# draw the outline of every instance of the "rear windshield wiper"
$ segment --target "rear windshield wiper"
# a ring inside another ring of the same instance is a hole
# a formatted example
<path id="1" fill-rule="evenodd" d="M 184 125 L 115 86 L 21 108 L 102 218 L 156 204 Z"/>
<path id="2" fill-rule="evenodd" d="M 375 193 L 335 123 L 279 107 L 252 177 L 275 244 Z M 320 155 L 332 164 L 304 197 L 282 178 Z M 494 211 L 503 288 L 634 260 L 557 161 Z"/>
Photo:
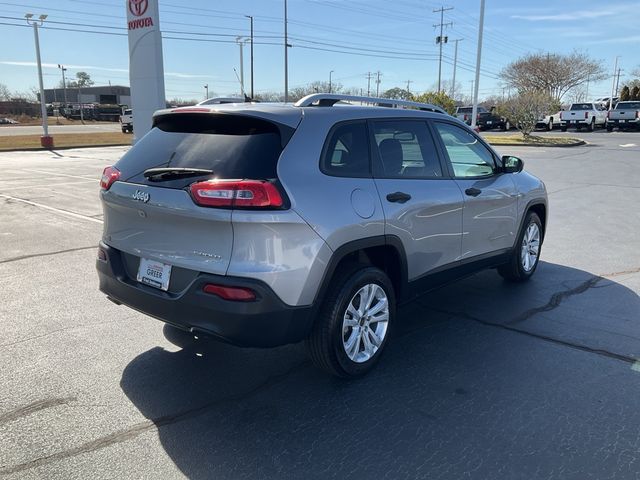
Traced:
<path id="1" fill-rule="evenodd" d="M 212 175 L 214 171 L 207 169 L 173 167 L 164 167 L 160 168 L 151 168 L 144 171 L 143 176 L 152 181 L 161 181 L 174 179 L 208 175 Z"/>

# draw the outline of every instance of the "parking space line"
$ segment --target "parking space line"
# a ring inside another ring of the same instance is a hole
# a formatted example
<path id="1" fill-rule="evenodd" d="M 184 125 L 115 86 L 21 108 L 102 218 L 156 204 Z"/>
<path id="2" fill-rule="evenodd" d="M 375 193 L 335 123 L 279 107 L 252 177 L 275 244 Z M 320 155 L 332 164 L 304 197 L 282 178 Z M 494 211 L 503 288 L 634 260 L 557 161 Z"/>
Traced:
<path id="1" fill-rule="evenodd" d="M 98 183 L 98 180 L 93 179 L 88 181 L 88 179 L 83 181 L 69 182 L 65 182 L 53 184 L 41 185 L 33 185 L 9 187 L 0 187 L 3 190 L 13 190 L 35 188 L 46 188 L 50 189 L 59 186 L 75 185 L 89 183 Z"/>
<path id="2" fill-rule="evenodd" d="M 40 173 L 55 176 L 59 176 L 89 180 L 95 180 L 96 178 L 97 177 L 93 177 L 74 175 L 66 174 L 54 172 L 45 171 L 33 169 L 29 169 L 24 171 L 35 173 Z"/>
<path id="3" fill-rule="evenodd" d="M 82 219 L 96 223 L 103 224 L 103 221 L 95 218 L 77 213 L 64 210 L 42 204 L 34 202 L 24 199 L 3 194 L 0 194 L 0 197 L 15 201 L 20 202 L 43 209 L 53 211 L 65 215 L 76 218 Z"/>

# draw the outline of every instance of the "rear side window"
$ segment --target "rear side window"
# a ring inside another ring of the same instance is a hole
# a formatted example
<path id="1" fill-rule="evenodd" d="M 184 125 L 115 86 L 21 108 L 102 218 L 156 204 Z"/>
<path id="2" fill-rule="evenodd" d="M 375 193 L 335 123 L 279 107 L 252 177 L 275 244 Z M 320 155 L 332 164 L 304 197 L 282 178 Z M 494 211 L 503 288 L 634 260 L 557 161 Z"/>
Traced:
<path id="1" fill-rule="evenodd" d="M 134 183 L 149 183 L 142 174 L 148 168 L 165 167 L 198 168 L 212 170 L 215 177 L 225 179 L 275 179 L 277 175 L 277 161 L 283 149 L 283 139 L 289 139 L 293 131 L 291 128 L 253 117 L 227 114 L 214 115 L 190 114 L 168 115 L 158 120 L 153 129 L 132 147 L 129 151 L 115 166 L 122 172 L 122 177 Z M 163 182 L 162 186 L 180 188 L 194 179 Z"/>
<path id="2" fill-rule="evenodd" d="M 334 127 L 329 134 L 323 150 L 321 161 L 321 170 L 328 175 L 336 176 L 357 177 L 370 177 L 370 160 L 367 128 L 365 122 L 350 122 L 340 124 Z"/>

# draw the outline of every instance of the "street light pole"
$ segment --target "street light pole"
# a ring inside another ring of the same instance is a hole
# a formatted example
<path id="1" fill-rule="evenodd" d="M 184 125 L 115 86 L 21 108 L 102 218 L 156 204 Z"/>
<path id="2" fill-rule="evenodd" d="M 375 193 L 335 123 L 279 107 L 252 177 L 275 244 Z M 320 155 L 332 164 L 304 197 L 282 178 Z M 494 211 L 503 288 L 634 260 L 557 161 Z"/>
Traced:
<path id="1" fill-rule="evenodd" d="M 327 93 L 331 93 L 332 91 L 332 73 L 334 72 L 332 69 L 329 73 L 329 92 Z"/>
<path id="2" fill-rule="evenodd" d="M 479 25 L 478 39 L 477 54 L 475 78 L 473 100 L 472 119 L 471 128 L 475 128 L 477 123 L 476 122 L 478 107 L 478 101 L 479 83 L 481 60 L 482 47 L 483 29 L 485 6 L 485 0 L 481 0 L 480 10 Z"/>
<path id="3" fill-rule="evenodd" d="M 205 100 L 209 98 L 209 89 L 208 84 L 206 84 L 204 85 L 205 91 Z"/>
<path id="4" fill-rule="evenodd" d="M 244 16 L 250 19 L 250 72 L 251 80 L 251 98 L 253 101 L 254 95 L 254 35 L 253 20 L 253 16 L 247 15 Z"/>
<path id="5" fill-rule="evenodd" d="M 284 102 L 287 103 L 288 101 L 288 46 L 288 30 L 287 22 L 288 24 L 287 15 L 287 0 L 284 0 L 284 90 L 285 88 L 284 97 Z"/>
<path id="6" fill-rule="evenodd" d="M 64 93 L 65 110 L 67 107 L 68 100 L 67 97 L 67 91 L 66 84 L 65 73 L 67 69 L 63 66 L 65 65 L 58 64 L 58 68 L 61 70 L 62 74 L 62 78 Z"/>
<path id="7" fill-rule="evenodd" d="M 453 76 L 451 90 L 451 98 L 455 101 L 456 78 L 457 61 L 458 51 L 458 45 L 459 41 L 461 41 L 464 39 L 457 39 L 453 41 L 455 42 L 454 57 Z"/>
<path id="8" fill-rule="evenodd" d="M 41 146 L 47 148 L 53 148 L 53 138 L 48 135 L 48 122 L 45 96 L 44 91 L 42 70 L 39 39 L 38 27 L 42 25 L 47 17 L 47 15 L 40 15 L 37 20 L 32 20 L 34 15 L 28 12 L 25 16 L 26 20 L 29 25 L 33 26 L 36 52 L 39 83 L 42 120 L 43 131 L 43 135 L 41 138 Z"/>
<path id="9" fill-rule="evenodd" d="M 621 56 L 616 56 L 615 59 L 613 79 L 612 83 L 611 96 L 609 102 L 609 106 L 608 110 L 612 110 L 613 108 L 613 100 L 616 83 L 616 73 L 618 66 L 618 58 Z"/>

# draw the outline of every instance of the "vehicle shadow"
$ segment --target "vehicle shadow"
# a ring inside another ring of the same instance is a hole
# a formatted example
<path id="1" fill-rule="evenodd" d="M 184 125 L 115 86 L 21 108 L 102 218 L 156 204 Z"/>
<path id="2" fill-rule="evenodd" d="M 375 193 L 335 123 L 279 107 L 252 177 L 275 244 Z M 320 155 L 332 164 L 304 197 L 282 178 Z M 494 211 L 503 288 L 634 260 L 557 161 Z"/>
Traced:
<path id="1" fill-rule="evenodd" d="M 313 368 L 301 344 L 272 349 L 242 349 L 211 341 L 191 340 L 165 328 L 167 339 L 183 347 L 175 351 L 158 346 L 137 356 L 124 370 L 120 387 L 142 414 L 156 424 L 163 449 L 187 478 L 541 478 L 558 471 L 580 471 L 580 465 L 587 465 L 594 479 L 612 475 L 621 466 L 604 446 L 624 440 L 635 441 L 634 429 L 620 429 L 609 415 L 625 415 L 625 424 L 640 424 L 640 413 L 627 401 L 602 411 L 602 402 L 624 387 L 627 399 L 640 394 L 640 386 L 623 375 L 633 375 L 628 365 L 600 354 L 571 348 L 571 342 L 605 350 L 617 346 L 619 355 L 640 356 L 637 322 L 640 300 L 635 292 L 620 283 L 561 265 L 541 263 L 534 279 L 526 284 L 507 284 L 493 271 L 483 272 L 426 295 L 401 307 L 397 327 L 379 366 L 365 378 L 349 381 L 335 379 Z M 575 445 L 568 452 L 563 434 L 569 427 Z M 611 339 L 602 334 L 605 322 Z M 619 343 L 624 336 L 636 339 Z M 553 342 L 554 335 L 564 343 Z"/>

